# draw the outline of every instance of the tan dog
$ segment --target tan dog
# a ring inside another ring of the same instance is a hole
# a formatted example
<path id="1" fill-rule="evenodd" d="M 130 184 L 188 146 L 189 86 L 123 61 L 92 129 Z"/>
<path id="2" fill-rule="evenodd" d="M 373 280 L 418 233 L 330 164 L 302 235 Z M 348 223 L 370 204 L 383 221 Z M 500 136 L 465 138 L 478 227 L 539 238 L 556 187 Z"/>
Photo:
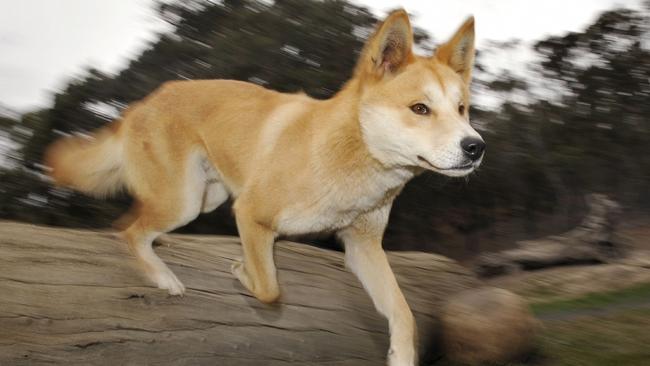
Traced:
<path id="1" fill-rule="evenodd" d="M 474 21 L 470 17 L 450 40 L 439 48 L 431 58 L 412 54 L 413 35 L 407 14 L 402 10 L 391 13 L 366 44 L 352 78 L 332 99 L 321 101 L 302 95 L 278 93 L 246 82 L 219 80 L 169 82 L 127 110 L 122 120 L 96 134 L 91 142 L 78 137 L 66 138 L 52 145 L 45 156 L 55 182 L 89 194 L 106 195 L 125 187 L 138 202 L 129 215 L 133 218 L 124 233 L 129 246 L 151 280 L 174 296 L 186 291 L 182 283 L 152 250 L 152 241 L 160 234 L 187 224 L 202 212 L 209 212 L 231 197 L 243 248 L 243 260 L 233 264 L 232 272 L 261 302 L 274 302 L 280 295 L 272 248 L 277 236 L 334 231 L 345 245 L 347 266 L 357 275 L 378 309 L 389 321 L 391 344 L 388 359 L 390 365 L 415 365 L 417 357 L 414 320 L 382 249 L 382 238 L 393 200 L 410 178 L 427 169 L 451 176 L 465 176 L 481 163 L 485 144 L 468 122 L 469 88 L 474 56 Z"/>

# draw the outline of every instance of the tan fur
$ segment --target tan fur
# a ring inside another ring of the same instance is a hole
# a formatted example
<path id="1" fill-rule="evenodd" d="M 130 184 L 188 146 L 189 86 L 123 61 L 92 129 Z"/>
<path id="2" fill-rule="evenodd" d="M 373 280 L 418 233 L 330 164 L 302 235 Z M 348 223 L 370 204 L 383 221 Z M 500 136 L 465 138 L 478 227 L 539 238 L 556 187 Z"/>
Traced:
<path id="1" fill-rule="evenodd" d="M 114 132 L 115 126 L 98 131 L 93 137 L 84 137 L 78 136 L 62 138 L 48 148 L 48 152 L 44 164 L 52 168 L 51 175 L 56 182 L 62 185 L 74 185 L 76 189 L 87 194 L 99 197 L 106 197 L 123 188 L 124 183 L 122 179 L 122 165 L 123 153 L 119 135 Z M 88 174 L 91 170 L 94 174 Z"/>
<path id="2" fill-rule="evenodd" d="M 185 290 L 182 284 L 153 251 L 150 244 L 155 237 L 187 223 L 201 213 L 215 208 L 230 195 L 234 200 L 234 210 L 243 248 L 243 260 L 233 264 L 232 272 L 260 301 L 273 302 L 280 296 L 273 256 L 273 244 L 277 236 L 336 231 L 346 246 L 346 262 L 370 294 L 378 310 L 388 318 L 391 335 L 390 365 L 412 365 L 416 364 L 415 322 L 382 251 L 381 241 L 393 199 L 411 177 L 427 168 L 455 176 L 468 174 L 479 162 L 469 168 L 455 168 L 462 163 L 457 140 L 464 136 L 479 136 L 469 125 L 466 112 L 459 114 L 459 102 L 469 106 L 469 80 L 473 58 L 473 19 L 469 20 L 451 40 L 429 59 L 412 54 L 412 35 L 407 13 L 398 10 L 389 15 L 366 45 L 352 79 L 332 99 L 321 101 L 297 94 L 283 94 L 240 81 L 218 80 L 168 82 L 135 106 L 110 130 L 101 131 L 93 142 L 72 138 L 54 144 L 45 155 L 54 181 L 90 193 L 106 194 L 123 184 L 134 197 L 137 203 L 125 218 L 124 236 L 146 273 L 158 286 L 180 296 Z M 408 107 L 417 102 L 430 103 L 432 112 L 428 116 L 417 115 Z M 433 165 L 423 164 L 422 156 Z"/>

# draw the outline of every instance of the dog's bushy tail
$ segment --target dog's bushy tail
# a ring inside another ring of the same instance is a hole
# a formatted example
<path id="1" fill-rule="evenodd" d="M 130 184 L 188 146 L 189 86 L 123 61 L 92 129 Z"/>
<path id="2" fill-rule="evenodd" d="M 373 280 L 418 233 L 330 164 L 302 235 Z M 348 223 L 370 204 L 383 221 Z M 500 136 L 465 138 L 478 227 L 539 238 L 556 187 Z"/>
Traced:
<path id="1" fill-rule="evenodd" d="M 119 125 L 114 124 L 106 128 L 100 129 L 92 137 L 73 136 L 61 138 L 48 147 L 45 153 L 44 162 L 47 167 L 49 175 L 57 185 L 69 187 L 89 195 L 102 198 L 114 194 L 125 187 L 125 178 L 123 142 L 118 133 Z"/>

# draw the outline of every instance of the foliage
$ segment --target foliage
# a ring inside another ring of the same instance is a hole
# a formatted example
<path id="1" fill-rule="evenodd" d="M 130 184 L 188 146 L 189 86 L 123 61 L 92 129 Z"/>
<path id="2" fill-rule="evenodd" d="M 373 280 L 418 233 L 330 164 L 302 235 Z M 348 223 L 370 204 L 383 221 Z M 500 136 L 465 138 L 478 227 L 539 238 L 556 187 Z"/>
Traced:
<path id="1" fill-rule="evenodd" d="M 518 238 L 563 230 L 579 218 L 583 194 L 596 191 L 610 194 L 631 209 L 650 209 L 650 155 L 644 153 L 650 141 L 650 84 L 650 54 L 647 41 L 649 18 L 647 11 L 615 10 L 604 13 L 584 31 L 542 40 L 534 46 L 541 59 L 538 79 L 555 83 L 561 92 L 521 104 L 508 99 L 499 110 L 473 109 L 472 114 L 489 146 L 482 169 L 466 182 L 425 174 L 408 185 L 395 204 L 385 241 L 388 248 L 432 250 L 458 256 L 501 245 Z M 0 217 L 61 225 L 106 226 L 129 202 L 128 196 L 107 203 L 51 187 L 39 175 L 42 152 L 47 144 L 64 133 L 87 132 L 103 125 L 131 102 L 143 98 L 165 80 L 219 78 L 246 80 L 280 91 L 293 92 L 302 90 L 316 98 L 330 97 L 350 75 L 361 46 L 376 20 L 367 9 L 341 0 L 279 0 L 272 2 L 245 0 L 227 0 L 220 2 L 196 0 L 158 4 L 159 16 L 173 26 L 173 31 L 162 35 L 116 76 L 89 69 L 83 78 L 71 80 L 65 89 L 55 95 L 53 107 L 24 115 L 20 121 L 1 119 L 0 126 L 20 148 L 12 155 L 23 166 L 0 174 Z M 235 226 L 226 207 L 189 225 L 185 231 L 235 233 Z M 530 82 L 504 73 L 490 82 L 478 80 L 476 85 L 496 93 L 519 92 L 529 96 Z M 417 41 L 427 41 L 427 34 L 417 29 Z"/>
<path id="2" fill-rule="evenodd" d="M 543 315 L 552 315 L 556 313 L 572 311 L 596 311 L 601 308 L 628 305 L 633 305 L 650 304 L 650 283 L 643 283 L 639 285 L 634 285 L 620 290 L 604 292 L 596 292 L 585 295 L 578 298 L 563 300 L 559 300 L 548 302 L 539 302 L 532 304 L 532 309 L 538 316 Z"/>

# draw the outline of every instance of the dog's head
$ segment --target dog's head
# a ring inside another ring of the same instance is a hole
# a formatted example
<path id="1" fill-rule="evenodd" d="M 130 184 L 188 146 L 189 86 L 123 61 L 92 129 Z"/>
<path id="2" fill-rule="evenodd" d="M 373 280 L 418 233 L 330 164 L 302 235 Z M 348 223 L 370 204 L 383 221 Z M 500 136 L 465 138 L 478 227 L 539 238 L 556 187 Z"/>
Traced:
<path id="1" fill-rule="evenodd" d="M 413 34 L 406 11 L 399 10 L 390 14 L 379 26 L 365 46 L 355 71 L 355 78 L 359 92 L 359 120 L 364 140 L 371 154 L 387 166 L 417 166 L 450 176 L 463 176 L 469 174 L 481 163 L 485 147 L 483 139 L 469 124 L 469 87 L 474 58 L 474 19 L 470 18 L 463 24 L 447 43 L 440 46 L 431 57 L 422 57 L 412 54 Z"/>

